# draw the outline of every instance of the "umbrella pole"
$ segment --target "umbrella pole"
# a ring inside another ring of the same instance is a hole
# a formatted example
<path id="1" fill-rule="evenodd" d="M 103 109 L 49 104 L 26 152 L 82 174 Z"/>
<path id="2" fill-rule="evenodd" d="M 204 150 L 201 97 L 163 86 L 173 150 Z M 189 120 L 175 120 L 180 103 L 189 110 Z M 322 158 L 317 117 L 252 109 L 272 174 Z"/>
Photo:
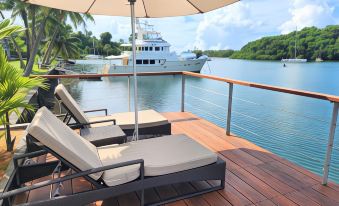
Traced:
<path id="1" fill-rule="evenodd" d="M 133 68 L 134 86 L 134 101 L 135 119 L 135 127 L 134 136 L 135 140 L 139 140 L 138 123 L 138 101 L 137 96 L 138 98 L 137 91 L 138 91 L 137 86 L 137 80 L 136 61 L 136 54 L 135 35 L 135 12 L 134 5 L 136 1 L 137 0 L 128 0 L 130 3 L 131 13 L 131 17 L 132 35 L 132 54 Z"/>

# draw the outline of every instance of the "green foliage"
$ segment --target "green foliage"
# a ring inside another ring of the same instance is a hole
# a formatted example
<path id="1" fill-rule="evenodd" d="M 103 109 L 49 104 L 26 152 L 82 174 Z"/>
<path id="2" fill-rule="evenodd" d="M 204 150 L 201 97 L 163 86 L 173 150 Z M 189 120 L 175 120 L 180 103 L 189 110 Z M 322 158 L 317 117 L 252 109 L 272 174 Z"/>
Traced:
<path id="1" fill-rule="evenodd" d="M 204 54 L 210 57 L 221 57 L 226 58 L 231 56 L 234 52 L 234 50 L 207 50 L 203 51 L 203 53 Z"/>
<path id="2" fill-rule="evenodd" d="M 6 19 L 1 22 L 0 23 L 0 39 L 2 39 L 11 35 L 11 34 L 19 32 L 24 30 L 21 26 L 15 25 L 13 25 L 11 20 L 10 19 Z"/>
<path id="3" fill-rule="evenodd" d="M 56 58 L 59 54 L 65 60 L 67 60 L 71 58 L 75 58 L 75 59 L 80 57 L 80 53 L 79 49 L 80 39 L 79 39 L 73 35 L 72 31 L 72 27 L 68 25 L 65 25 L 60 28 L 57 36 L 54 43 L 55 45 L 55 49 L 54 54 Z"/>
<path id="4" fill-rule="evenodd" d="M 10 115 L 13 111 L 19 114 L 19 108 L 24 108 L 28 110 L 33 110 L 33 108 L 26 100 L 26 96 L 29 90 L 38 87 L 47 88 L 47 84 L 44 84 L 44 79 L 40 78 L 31 78 L 23 76 L 23 71 L 9 63 L 6 56 L 4 51 L 0 46 L 0 122 L 5 125 L 9 125 L 8 119 L 6 118 L 6 114 Z M 12 150 L 13 144 L 11 140 L 10 134 L 6 134 L 7 142 L 7 150 L 10 151 Z"/>
<path id="5" fill-rule="evenodd" d="M 294 58 L 295 39 L 297 42 L 297 58 L 304 58 L 310 61 L 320 58 L 324 60 L 330 60 L 339 61 L 339 25 L 334 25 L 332 26 L 328 26 L 324 29 L 320 29 L 313 27 L 304 28 L 296 33 L 292 32 L 286 35 L 267 37 L 251 42 L 246 45 L 239 51 L 234 52 L 229 58 L 241 59 L 262 60 L 280 60 L 284 58 Z"/>
<path id="6" fill-rule="evenodd" d="M 122 52 L 119 48 L 123 41 L 119 40 L 119 42 L 111 41 L 112 36 L 109 32 L 105 32 L 100 35 L 100 40 L 95 37 L 92 32 L 86 32 L 84 33 L 80 31 L 74 34 L 74 36 L 80 40 L 79 47 L 82 52 L 83 55 L 92 54 L 94 53 L 94 49 L 95 48 L 95 54 L 104 55 L 118 55 Z M 94 47 L 93 49 L 93 41 L 94 43 Z"/>
<path id="7" fill-rule="evenodd" d="M 103 48 L 103 50 L 108 57 L 109 55 L 110 54 L 114 51 L 113 50 L 110 44 L 106 44 Z"/>
<path id="8" fill-rule="evenodd" d="M 110 44 L 112 37 L 112 36 L 109 32 L 105 32 L 100 35 L 100 40 L 102 45 Z"/>
<path id="9" fill-rule="evenodd" d="M 44 84 L 44 79 L 40 78 L 31 78 L 23 76 L 23 71 L 9 63 L 6 56 L 4 49 L 0 46 L 0 123 L 6 125 L 6 142 L 8 151 L 12 151 L 14 142 L 11 139 L 9 127 L 9 115 L 13 112 L 19 113 L 19 108 L 24 108 L 28 110 L 33 110 L 32 105 L 28 104 L 26 100 L 26 96 L 29 90 L 39 86 L 43 88 L 47 88 L 47 84 Z M 0 40 L 7 37 L 15 32 L 21 31 L 23 27 L 11 25 L 11 21 L 5 20 L 0 23 Z"/>
<path id="10" fill-rule="evenodd" d="M 3 117 L 6 112 L 11 112 L 17 108 L 21 108 L 32 109 L 32 106 L 25 102 L 25 98 L 28 91 L 36 87 L 48 88 L 44 83 L 44 79 L 35 77 L 33 78 L 23 77 L 23 71 L 9 63 L 5 54 L 4 50 L 0 47 L 0 117 Z"/>

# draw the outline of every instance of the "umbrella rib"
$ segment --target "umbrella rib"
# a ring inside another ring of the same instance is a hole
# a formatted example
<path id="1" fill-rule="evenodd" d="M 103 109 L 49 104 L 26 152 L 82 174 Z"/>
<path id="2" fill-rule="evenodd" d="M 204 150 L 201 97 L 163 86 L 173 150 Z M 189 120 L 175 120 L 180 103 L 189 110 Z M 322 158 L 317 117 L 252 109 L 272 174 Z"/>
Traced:
<path id="1" fill-rule="evenodd" d="M 187 0 L 188 3 L 192 5 L 195 9 L 199 11 L 199 13 L 205 13 L 201 10 L 189 0 Z"/>
<path id="2" fill-rule="evenodd" d="M 90 10 L 96 1 L 97 0 L 93 0 L 93 1 L 88 9 L 85 13 L 88 14 Z"/>
<path id="3" fill-rule="evenodd" d="M 145 12 L 146 16 L 146 18 L 150 17 L 148 16 L 145 4 L 144 0 L 142 0 Z"/>

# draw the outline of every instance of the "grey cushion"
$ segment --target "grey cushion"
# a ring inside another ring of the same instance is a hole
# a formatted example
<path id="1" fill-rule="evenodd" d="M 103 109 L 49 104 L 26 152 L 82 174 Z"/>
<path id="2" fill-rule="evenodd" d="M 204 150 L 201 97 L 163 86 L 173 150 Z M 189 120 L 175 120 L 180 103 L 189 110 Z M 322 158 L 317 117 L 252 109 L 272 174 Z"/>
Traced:
<path id="1" fill-rule="evenodd" d="M 95 146 L 80 136 L 61 121 L 45 107 L 41 107 L 35 115 L 28 129 L 28 133 L 38 140 L 44 145 L 51 149 L 81 170 L 86 170 L 101 167 L 102 165 Z M 95 174 L 91 175 L 92 178 L 98 180 L 101 176 L 102 172 Z"/>
<path id="2" fill-rule="evenodd" d="M 143 110 L 138 112 L 138 118 L 139 128 L 144 128 L 158 126 L 162 125 L 167 124 L 169 123 L 167 119 L 159 113 L 153 110 Z M 135 116 L 134 112 L 125 112 L 121 113 L 115 113 L 108 116 L 89 117 L 90 122 L 98 121 L 103 120 L 109 120 L 114 119 L 116 120 L 116 124 L 120 126 L 123 130 L 128 129 L 134 129 L 135 121 Z M 92 127 L 105 126 L 110 125 L 113 123 L 111 122 L 104 122 L 106 123 L 94 124 L 93 123 Z"/>
<path id="3" fill-rule="evenodd" d="M 106 146 L 98 148 L 98 152 L 103 165 L 109 165 L 132 160 L 139 159 L 144 159 L 145 176 L 155 176 L 168 174 L 191 169 L 207 165 L 217 161 L 217 155 L 213 152 L 198 143 L 192 139 L 184 135 L 173 135 L 169 136 L 166 136 L 155 138 L 126 143 L 121 145 Z M 112 186 L 131 181 L 132 179 L 136 179 L 139 175 L 139 165 L 134 165 L 132 166 L 126 167 L 120 170 L 112 170 L 104 172 L 102 177 L 106 184 Z"/>
<path id="4" fill-rule="evenodd" d="M 85 114 L 77 103 L 69 93 L 65 87 L 61 84 L 60 84 L 56 87 L 55 92 L 55 94 L 59 97 L 62 102 L 70 111 L 80 123 L 84 124 L 85 123 L 89 123 L 89 119 L 87 118 Z"/>

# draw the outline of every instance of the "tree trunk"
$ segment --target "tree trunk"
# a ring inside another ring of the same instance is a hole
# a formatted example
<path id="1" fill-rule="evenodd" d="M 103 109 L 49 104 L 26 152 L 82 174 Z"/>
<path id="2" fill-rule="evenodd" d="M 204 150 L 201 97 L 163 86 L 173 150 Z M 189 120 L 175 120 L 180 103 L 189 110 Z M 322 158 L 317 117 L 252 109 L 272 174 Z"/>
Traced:
<path id="1" fill-rule="evenodd" d="M 26 68 L 24 74 L 26 77 L 30 75 L 32 71 L 36 54 L 37 54 L 40 43 L 43 36 L 44 31 L 49 14 L 49 12 L 47 15 L 41 23 L 39 27 L 38 34 L 34 43 L 34 44 L 30 53 L 30 57 L 27 63 Z"/>
<path id="2" fill-rule="evenodd" d="M 14 141 L 14 140 L 12 141 L 10 130 L 9 114 L 10 113 L 6 112 L 6 118 L 5 122 L 6 121 L 5 125 L 6 129 L 6 139 L 7 151 L 9 152 L 13 151 Z"/>
<path id="3" fill-rule="evenodd" d="M 20 48 L 16 42 L 14 37 L 12 36 L 10 36 L 10 37 L 12 41 L 14 46 L 19 58 L 20 62 L 20 68 L 23 69 L 25 68 L 25 64 L 23 60 L 22 54 Z"/>
<path id="4" fill-rule="evenodd" d="M 36 23 L 36 18 L 35 11 L 36 11 L 35 7 L 33 7 L 32 18 L 32 45 L 33 45 L 36 39 L 36 33 L 35 29 Z"/>
<path id="5" fill-rule="evenodd" d="M 27 61 L 30 57 L 31 45 L 31 40 L 29 30 L 29 26 L 28 21 L 27 14 L 25 10 L 21 10 L 21 14 L 24 24 L 26 31 L 25 29 L 26 43 L 27 50 L 26 55 L 26 56 Z"/>
<path id="6" fill-rule="evenodd" d="M 50 60 L 52 52 L 52 48 L 53 50 L 55 40 L 59 31 L 59 30 L 57 27 L 54 32 L 50 42 L 47 49 L 43 59 L 42 64 L 46 65 L 50 64 Z"/>
<path id="7" fill-rule="evenodd" d="M 54 56 L 51 61 L 53 62 L 57 57 L 59 54 L 61 49 L 59 48 L 56 52 Z"/>

